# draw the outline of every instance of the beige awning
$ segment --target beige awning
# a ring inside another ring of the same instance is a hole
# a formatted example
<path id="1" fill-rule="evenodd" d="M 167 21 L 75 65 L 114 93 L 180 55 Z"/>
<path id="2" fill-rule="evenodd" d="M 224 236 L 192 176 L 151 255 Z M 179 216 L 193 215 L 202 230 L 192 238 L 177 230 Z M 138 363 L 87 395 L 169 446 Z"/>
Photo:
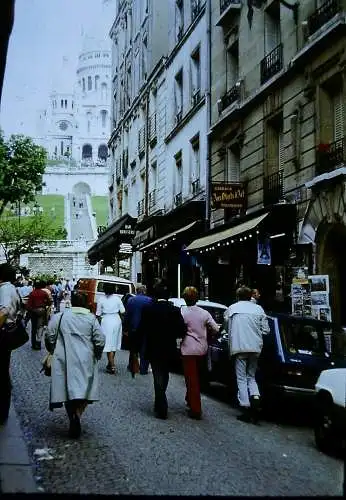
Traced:
<path id="1" fill-rule="evenodd" d="M 194 250 L 207 247 L 214 244 L 231 238 L 254 229 L 270 214 L 266 213 L 262 215 L 238 225 L 216 233 L 208 235 L 204 237 L 194 240 L 185 250 Z"/>
<path id="2" fill-rule="evenodd" d="M 174 231 L 157 239 L 149 244 L 141 248 L 140 251 L 143 251 L 153 247 L 160 243 L 173 237 L 178 234 L 186 231 L 193 227 L 199 221 L 195 221 L 185 226 Z"/>

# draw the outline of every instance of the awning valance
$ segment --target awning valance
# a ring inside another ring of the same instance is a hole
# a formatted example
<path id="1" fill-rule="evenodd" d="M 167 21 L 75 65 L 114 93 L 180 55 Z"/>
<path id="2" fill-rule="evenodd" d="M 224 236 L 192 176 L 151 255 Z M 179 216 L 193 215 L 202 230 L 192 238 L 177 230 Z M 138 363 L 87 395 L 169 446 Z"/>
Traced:
<path id="1" fill-rule="evenodd" d="M 176 235 L 186 231 L 190 229 L 197 224 L 198 221 L 193 221 L 193 222 L 168 234 L 161 237 L 157 239 L 151 243 L 141 248 L 140 251 L 148 250 L 149 249 L 164 241 L 172 238 Z"/>
<path id="2" fill-rule="evenodd" d="M 270 213 L 265 213 L 253 219 L 244 222 L 238 225 L 216 233 L 211 234 L 195 240 L 185 249 L 188 250 L 194 250 L 207 247 L 221 241 L 229 239 L 235 236 L 252 230 L 256 228 Z"/>

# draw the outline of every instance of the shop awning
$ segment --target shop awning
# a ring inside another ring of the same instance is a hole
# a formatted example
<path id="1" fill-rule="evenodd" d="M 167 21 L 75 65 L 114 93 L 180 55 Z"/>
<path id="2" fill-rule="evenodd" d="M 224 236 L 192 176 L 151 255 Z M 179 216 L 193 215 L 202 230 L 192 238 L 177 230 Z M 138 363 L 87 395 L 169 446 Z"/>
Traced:
<path id="1" fill-rule="evenodd" d="M 142 231 L 137 231 L 134 238 L 133 239 L 132 243 L 133 247 L 139 247 L 140 245 L 153 238 L 154 232 L 154 227 L 152 226 Z"/>
<path id="2" fill-rule="evenodd" d="M 172 238 L 176 235 L 184 232 L 188 230 L 197 224 L 200 221 L 195 221 L 191 223 L 168 234 L 161 237 L 157 239 L 151 243 L 141 248 L 140 251 L 143 251 L 153 247 L 160 243 L 164 241 Z"/>
<path id="3" fill-rule="evenodd" d="M 201 238 L 194 240 L 185 250 L 194 250 L 202 248 L 208 247 L 221 241 L 229 239 L 233 237 L 252 230 L 256 228 L 269 214 L 269 212 L 255 218 L 242 223 L 238 225 L 216 233 L 211 234 Z"/>

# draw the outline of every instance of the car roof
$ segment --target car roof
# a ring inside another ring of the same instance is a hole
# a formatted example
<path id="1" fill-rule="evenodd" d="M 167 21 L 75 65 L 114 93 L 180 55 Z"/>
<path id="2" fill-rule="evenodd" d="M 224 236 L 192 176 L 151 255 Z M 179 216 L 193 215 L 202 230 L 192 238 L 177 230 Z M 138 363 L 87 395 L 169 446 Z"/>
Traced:
<path id="1" fill-rule="evenodd" d="M 83 280 L 90 279 L 106 281 L 116 281 L 119 283 L 133 284 L 131 283 L 133 282 L 129 280 L 121 277 L 110 275 L 98 275 L 96 276 L 92 276 L 80 277 L 79 280 Z"/>
<path id="2" fill-rule="evenodd" d="M 196 304 L 197 305 L 203 307 L 211 307 L 220 308 L 226 310 L 227 308 L 228 307 L 223 304 L 206 300 L 198 300 Z M 173 301 L 176 306 L 183 306 L 187 304 L 183 298 L 172 297 L 168 300 Z"/>

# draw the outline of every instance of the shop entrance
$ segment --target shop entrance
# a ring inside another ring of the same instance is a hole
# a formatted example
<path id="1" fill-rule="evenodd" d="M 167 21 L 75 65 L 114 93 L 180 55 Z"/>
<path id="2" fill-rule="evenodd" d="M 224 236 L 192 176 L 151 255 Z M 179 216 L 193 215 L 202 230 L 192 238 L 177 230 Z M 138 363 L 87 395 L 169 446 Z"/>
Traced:
<path id="1" fill-rule="evenodd" d="M 317 253 L 318 257 L 317 264 L 317 268 L 318 274 L 325 274 L 329 275 L 330 287 L 330 303 L 332 314 L 332 321 L 339 322 L 346 327 L 346 260 L 345 256 L 346 248 L 346 226 L 338 222 L 338 224 L 321 224 L 318 229 L 317 236 Z"/>

